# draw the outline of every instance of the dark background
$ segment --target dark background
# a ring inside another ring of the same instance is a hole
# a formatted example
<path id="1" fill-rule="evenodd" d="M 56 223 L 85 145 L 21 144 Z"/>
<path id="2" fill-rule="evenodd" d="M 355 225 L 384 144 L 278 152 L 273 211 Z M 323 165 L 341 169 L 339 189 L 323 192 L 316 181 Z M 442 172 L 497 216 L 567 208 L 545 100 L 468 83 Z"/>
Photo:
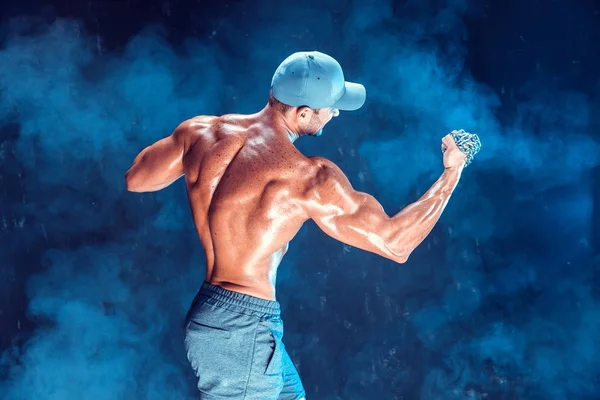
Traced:
<path id="1" fill-rule="evenodd" d="M 323 137 L 297 141 L 303 153 L 328 157 L 340 165 L 357 189 L 374 194 L 391 215 L 424 193 L 442 171 L 439 141 L 450 130 L 462 128 L 480 134 L 484 147 L 464 176 L 438 226 L 403 266 L 332 241 L 310 223 L 300 231 L 279 271 L 278 296 L 284 311 L 286 345 L 301 374 L 309 399 L 600 399 L 600 291 L 600 169 L 599 117 L 600 7 L 596 1 L 463 1 L 219 1 L 23 1 L 2 2 L 0 33 L 0 399 L 193 399 L 195 382 L 182 347 L 181 321 L 203 277 L 203 253 L 192 226 L 182 181 L 159 193 L 138 195 L 125 192 L 123 174 L 140 149 L 169 134 L 180 121 L 194 115 L 257 111 L 265 105 L 272 71 L 288 54 L 300 50 L 321 50 L 340 60 L 348 79 L 366 84 L 369 99 L 360 111 L 343 114 L 327 126 Z"/>

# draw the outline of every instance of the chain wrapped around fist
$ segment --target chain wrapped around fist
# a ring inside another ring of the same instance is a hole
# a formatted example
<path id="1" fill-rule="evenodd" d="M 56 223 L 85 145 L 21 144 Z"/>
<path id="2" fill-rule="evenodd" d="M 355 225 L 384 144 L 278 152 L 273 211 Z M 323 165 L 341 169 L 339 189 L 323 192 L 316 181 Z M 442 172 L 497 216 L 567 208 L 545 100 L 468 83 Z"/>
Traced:
<path id="1" fill-rule="evenodd" d="M 452 136 L 456 144 L 460 151 L 466 154 L 466 159 L 465 166 L 468 166 L 473 160 L 475 155 L 480 151 L 481 147 L 481 142 L 477 134 L 472 134 L 460 129 L 460 130 L 453 132 Z"/>

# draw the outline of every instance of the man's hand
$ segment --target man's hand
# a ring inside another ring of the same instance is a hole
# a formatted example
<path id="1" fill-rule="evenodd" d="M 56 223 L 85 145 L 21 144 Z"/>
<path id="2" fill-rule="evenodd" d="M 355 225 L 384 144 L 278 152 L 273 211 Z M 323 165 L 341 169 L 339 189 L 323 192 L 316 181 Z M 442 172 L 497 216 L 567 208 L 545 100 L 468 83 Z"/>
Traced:
<path id="1" fill-rule="evenodd" d="M 452 135 L 458 131 L 454 131 L 446 136 L 442 139 L 442 144 L 441 146 L 443 154 L 443 161 L 445 169 L 461 169 L 465 167 L 467 156 L 458 147 Z"/>
<path id="2" fill-rule="evenodd" d="M 474 157 L 481 149 L 481 143 L 478 135 L 469 133 L 462 130 L 455 130 L 442 139 L 442 151 L 444 154 L 444 164 L 447 169 L 461 169 L 468 165 L 473 161 Z M 462 156 L 458 153 L 464 154 L 464 161 Z"/>

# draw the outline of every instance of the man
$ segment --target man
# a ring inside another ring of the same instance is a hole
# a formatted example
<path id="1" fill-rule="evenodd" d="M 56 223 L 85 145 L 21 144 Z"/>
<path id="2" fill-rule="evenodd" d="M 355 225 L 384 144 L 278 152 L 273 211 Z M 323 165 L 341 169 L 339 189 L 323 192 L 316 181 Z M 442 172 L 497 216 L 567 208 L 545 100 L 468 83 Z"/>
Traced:
<path id="1" fill-rule="evenodd" d="M 268 106 L 254 115 L 199 116 L 184 122 L 168 137 L 143 150 L 126 175 L 127 189 L 134 192 L 147 192 L 163 189 L 184 175 L 194 223 L 206 254 L 206 278 L 189 311 L 186 321 L 185 344 L 189 361 L 197 376 L 201 399 L 304 399 L 305 393 L 300 378 L 282 342 L 283 327 L 275 291 L 277 269 L 292 239 L 307 220 L 312 219 L 327 234 L 344 243 L 382 256 L 402 264 L 429 233 L 437 222 L 460 178 L 466 159 L 450 134 L 442 139 L 444 169 L 440 177 L 422 198 L 392 217 L 388 216 L 376 199 L 367 194 L 355 191 L 342 171 L 332 162 L 320 157 L 306 158 L 292 145 L 300 136 L 319 136 L 324 126 L 342 110 L 358 110 L 367 98 L 363 85 L 345 81 L 341 66 L 330 56 L 317 52 L 300 52 L 287 57 L 273 75 Z"/>

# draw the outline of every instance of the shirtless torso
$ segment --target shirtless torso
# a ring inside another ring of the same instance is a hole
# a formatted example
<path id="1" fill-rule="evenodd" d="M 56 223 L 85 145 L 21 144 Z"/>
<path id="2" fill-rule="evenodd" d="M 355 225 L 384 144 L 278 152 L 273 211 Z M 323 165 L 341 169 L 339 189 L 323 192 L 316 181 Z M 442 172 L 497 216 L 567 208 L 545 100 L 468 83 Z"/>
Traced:
<path id="1" fill-rule="evenodd" d="M 440 178 L 422 198 L 391 218 L 371 195 L 355 191 L 341 170 L 331 162 L 320 157 L 306 157 L 297 151 L 283 114 L 268 107 L 255 115 L 232 115 L 195 117 L 181 124 L 172 135 L 147 148 L 139 154 L 126 176 L 128 190 L 139 192 L 160 190 L 184 175 L 194 222 L 206 255 L 206 281 L 223 288 L 261 298 L 274 300 L 277 269 L 291 241 L 306 220 L 313 219 L 325 233 L 345 243 L 380 255 L 402 264 L 433 228 L 459 180 L 464 163 L 464 154 L 458 150 L 450 134 L 443 139 L 445 169 Z"/>
<path id="2" fill-rule="evenodd" d="M 194 221 L 207 258 L 206 281 L 217 286 L 262 298 L 274 299 L 277 268 L 286 252 L 289 243 L 308 218 L 305 203 L 309 187 L 317 162 L 302 156 L 288 139 L 276 135 L 270 127 L 251 116 L 227 115 L 222 117 L 198 117 L 189 122 L 188 129 L 186 151 L 183 161 L 186 184 Z"/>

